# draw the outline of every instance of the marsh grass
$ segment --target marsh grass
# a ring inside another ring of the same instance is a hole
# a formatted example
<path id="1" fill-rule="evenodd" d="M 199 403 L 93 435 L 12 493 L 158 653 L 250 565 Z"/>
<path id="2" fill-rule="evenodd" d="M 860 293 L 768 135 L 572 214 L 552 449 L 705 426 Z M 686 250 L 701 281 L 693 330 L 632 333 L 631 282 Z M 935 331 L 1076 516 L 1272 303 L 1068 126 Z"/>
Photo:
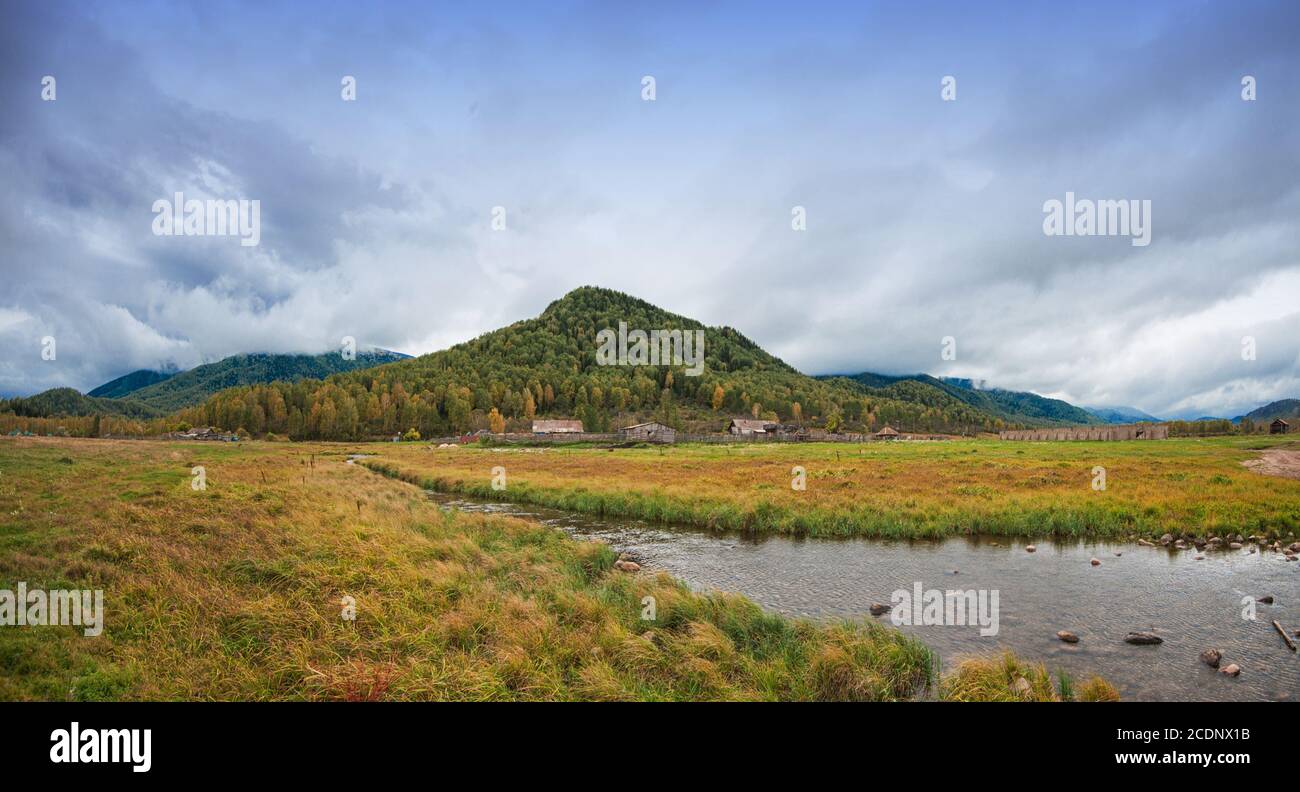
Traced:
<path id="1" fill-rule="evenodd" d="M 1207 535 L 1227 531 L 1283 537 L 1300 523 L 1300 481 L 1263 476 L 1244 469 L 1240 462 L 1257 456 L 1256 446 L 1272 446 L 1259 438 L 1118 443 L 1024 443 L 977 441 L 859 445 L 789 444 L 621 449 L 382 448 L 362 465 L 431 490 L 493 500 L 510 500 L 593 514 L 736 531 L 894 538 L 919 538 L 969 534 L 1126 539 L 1172 532 Z M 504 492 L 491 489 L 489 469 L 498 464 L 507 467 L 509 486 Z M 807 491 L 790 489 L 791 466 L 803 465 L 809 474 Z M 1092 490 L 1092 470 L 1098 464 L 1107 470 L 1107 490 Z"/>
<path id="2" fill-rule="evenodd" d="M 174 444 L 134 441 L 7 438 L 0 441 L 0 587 L 105 589 L 105 629 L 99 638 L 85 638 L 74 627 L 0 627 L 0 699 L 89 700 L 111 699 L 764 700 L 899 700 L 923 695 L 938 671 L 934 657 L 920 641 L 873 622 L 814 623 L 774 616 L 739 595 L 697 594 L 669 576 L 615 572 L 615 554 L 604 544 L 578 542 L 549 527 L 505 517 L 444 512 L 413 488 L 344 463 L 343 447 L 273 444 Z M 206 466 L 208 490 L 191 490 L 190 467 Z M 356 621 L 342 619 L 343 596 L 356 598 Z M 643 598 L 654 597 L 656 620 L 642 621 Z M 664 517 L 680 518 L 679 503 L 663 499 Z"/>
<path id="3" fill-rule="evenodd" d="M 1093 677 L 1076 690 L 1073 680 L 1064 671 L 1058 672 L 1056 687 L 1045 665 L 1025 662 L 1009 652 L 995 658 L 971 658 L 959 662 L 953 671 L 943 676 L 939 686 L 939 699 L 948 701 L 1116 701 L 1120 698 L 1114 687 L 1099 677 Z"/>

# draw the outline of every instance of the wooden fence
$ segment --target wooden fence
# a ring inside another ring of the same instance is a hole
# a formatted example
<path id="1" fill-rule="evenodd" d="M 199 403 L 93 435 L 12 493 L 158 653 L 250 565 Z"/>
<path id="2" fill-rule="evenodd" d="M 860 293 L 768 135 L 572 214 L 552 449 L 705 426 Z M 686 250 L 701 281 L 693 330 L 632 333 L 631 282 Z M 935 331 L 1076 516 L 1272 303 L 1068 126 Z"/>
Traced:
<path id="1" fill-rule="evenodd" d="M 1136 424 L 1134 425 L 1110 425 L 1003 431 L 998 434 L 1001 440 L 1023 441 L 1111 441 L 1134 440 L 1159 440 L 1168 438 L 1168 424 Z"/>

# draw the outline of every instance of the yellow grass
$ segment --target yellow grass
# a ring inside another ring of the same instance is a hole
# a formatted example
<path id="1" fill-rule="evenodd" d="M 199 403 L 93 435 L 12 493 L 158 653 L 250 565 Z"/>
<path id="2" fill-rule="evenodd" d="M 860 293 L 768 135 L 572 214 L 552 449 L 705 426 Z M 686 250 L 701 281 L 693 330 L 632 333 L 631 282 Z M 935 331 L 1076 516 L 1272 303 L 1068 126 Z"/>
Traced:
<path id="1" fill-rule="evenodd" d="M 374 444 L 367 450 L 380 456 L 368 463 L 376 469 L 435 489 L 539 503 L 584 511 L 745 530 L 890 536 L 938 536 L 959 533 L 1038 535 L 1085 535 L 1120 538 L 1185 532 L 1206 535 L 1224 532 L 1284 536 L 1300 524 L 1300 481 L 1259 475 L 1240 464 L 1259 455 L 1257 448 L 1282 446 L 1285 440 L 1251 437 L 1132 442 L 1004 442 L 984 440 L 914 443 L 820 444 L 648 447 L 630 449 L 485 447 L 430 448 L 427 444 Z M 505 467 L 507 487 L 503 493 L 491 489 L 492 468 Z M 806 470 L 806 490 L 792 488 L 796 466 Z M 1093 488 L 1104 469 L 1105 489 Z"/>
<path id="2" fill-rule="evenodd" d="M 920 642 L 872 621 L 813 623 L 768 614 L 742 597 L 720 593 L 703 597 L 664 575 L 628 574 L 613 570 L 614 554 L 606 545 L 573 541 L 557 530 L 511 518 L 442 512 L 415 488 L 345 463 L 352 446 L 323 444 L 206 443 L 0 438 L 0 589 L 104 589 L 104 634 L 86 638 L 76 626 L 0 627 L 0 700 L 202 699 L 673 700 L 887 700 L 952 695 L 932 687 L 936 660 Z M 355 599 L 356 620 L 342 619 L 344 596 Z M 191 488 L 196 466 L 204 467 L 207 489 Z M 646 597 L 654 598 L 655 619 L 643 620 Z"/>

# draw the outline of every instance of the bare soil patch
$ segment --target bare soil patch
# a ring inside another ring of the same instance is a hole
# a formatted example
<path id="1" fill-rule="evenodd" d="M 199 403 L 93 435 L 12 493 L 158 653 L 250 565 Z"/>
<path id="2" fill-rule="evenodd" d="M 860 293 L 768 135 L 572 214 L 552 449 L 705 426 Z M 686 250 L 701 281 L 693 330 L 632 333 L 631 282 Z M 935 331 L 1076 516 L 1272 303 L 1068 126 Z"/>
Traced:
<path id="1" fill-rule="evenodd" d="M 1296 479 L 1300 479 L 1300 450 L 1289 450 L 1274 449 L 1262 451 L 1260 459 L 1248 460 L 1242 463 L 1246 467 L 1261 474 Z"/>

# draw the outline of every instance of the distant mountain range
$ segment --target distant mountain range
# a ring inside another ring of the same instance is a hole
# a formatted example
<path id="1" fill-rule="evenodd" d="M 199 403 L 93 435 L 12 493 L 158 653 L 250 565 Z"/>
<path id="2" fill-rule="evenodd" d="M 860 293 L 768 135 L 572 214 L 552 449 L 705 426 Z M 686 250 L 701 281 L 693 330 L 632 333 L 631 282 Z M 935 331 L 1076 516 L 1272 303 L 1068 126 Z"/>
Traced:
<path id="1" fill-rule="evenodd" d="M 346 359 L 338 352 L 315 355 L 295 354 L 250 354 L 236 355 L 169 376 L 159 372 L 137 371 L 94 389 L 105 389 L 124 379 L 134 378 L 141 386 L 126 391 L 119 396 L 168 412 L 199 404 L 213 394 L 230 387 L 277 381 L 295 382 L 306 379 L 323 379 L 333 374 L 368 368 L 404 359 L 410 356 L 385 350 L 358 352 L 353 359 Z M 151 383 L 146 381 L 151 373 L 161 378 Z"/>
<path id="2" fill-rule="evenodd" d="M 1242 418 L 1247 418 L 1257 423 L 1264 422 L 1270 422 L 1279 417 L 1290 422 L 1300 420 L 1300 399 L 1284 399 L 1265 405 L 1233 420 L 1238 423 Z"/>
<path id="3" fill-rule="evenodd" d="M 1090 413 L 1105 423 L 1120 424 L 1139 422 L 1157 422 L 1162 420 L 1136 408 L 1123 406 L 1111 407 L 1085 407 L 1080 408 Z"/>
<path id="4" fill-rule="evenodd" d="M 236 355 L 180 372 L 137 370 L 100 385 L 84 395 L 71 388 L 55 388 L 31 396 L 0 401 L 0 410 L 8 409 L 19 415 L 32 417 L 104 415 L 143 419 L 158 417 L 202 403 L 215 393 L 230 387 L 277 381 L 296 382 L 306 379 L 322 379 L 333 374 L 368 368 L 405 359 L 408 355 L 386 350 L 358 351 L 353 359 L 346 359 L 338 352 L 315 355 L 261 353 Z"/>
<path id="5" fill-rule="evenodd" d="M 1010 423 L 1033 425 L 1075 425 L 1100 423 L 1104 420 L 1088 411 L 1061 400 L 1044 397 L 1034 393 L 980 388 L 973 380 L 958 378 L 938 378 L 925 374 L 894 376 L 864 372 L 859 374 L 843 376 L 837 375 L 823 376 L 819 379 L 845 379 L 869 388 L 886 388 L 904 382 L 913 382 L 929 386 L 975 409 Z"/>
<path id="6" fill-rule="evenodd" d="M 83 394 L 66 387 L 0 403 L 0 410 L 31 417 L 104 415 L 143 419 L 171 417 L 179 421 L 302 438 L 357 439 L 416 429 L 424 436 L 438 436 L 491 425 L 500 418 L 521 429 L 536 416 L 577 417 L 591 430 L 605 431 L 624 422 L 653 419 L 693 431 L 717 431 L 729 416 L 758 416 L 768 420 L 852 431 L 873 431 L 885 425 L 916 432 L 996 431 L 1003 428 L 1156 421 L 1154 416 L 1132 407 L 1083 407 L 1033 393 L 991 388 L 971 380 L 918 374 L 898 376 L 869 373 L 810 377 L 797 371 L 731 327 L 709 327 L 623 293 L 584 286 L 551 303 L 539 317 L 519 321 L 448 349 L 414 358 L 383 350 L 358 353 L 353 361 L 338 355 L 240 354 L 182 372 L 132 371 Z M 673 329 L 705 337 L 704 365 L 695 377 L 682 365 L 600 365 L 596 358 L 599 333 L 621 325 L 635 329 Z M 1288 399 L 1251 411 L 1253 421 L 1300 417 L 1300 400 Z M 369 371 L 383 365 L 382 375 Z"/>

